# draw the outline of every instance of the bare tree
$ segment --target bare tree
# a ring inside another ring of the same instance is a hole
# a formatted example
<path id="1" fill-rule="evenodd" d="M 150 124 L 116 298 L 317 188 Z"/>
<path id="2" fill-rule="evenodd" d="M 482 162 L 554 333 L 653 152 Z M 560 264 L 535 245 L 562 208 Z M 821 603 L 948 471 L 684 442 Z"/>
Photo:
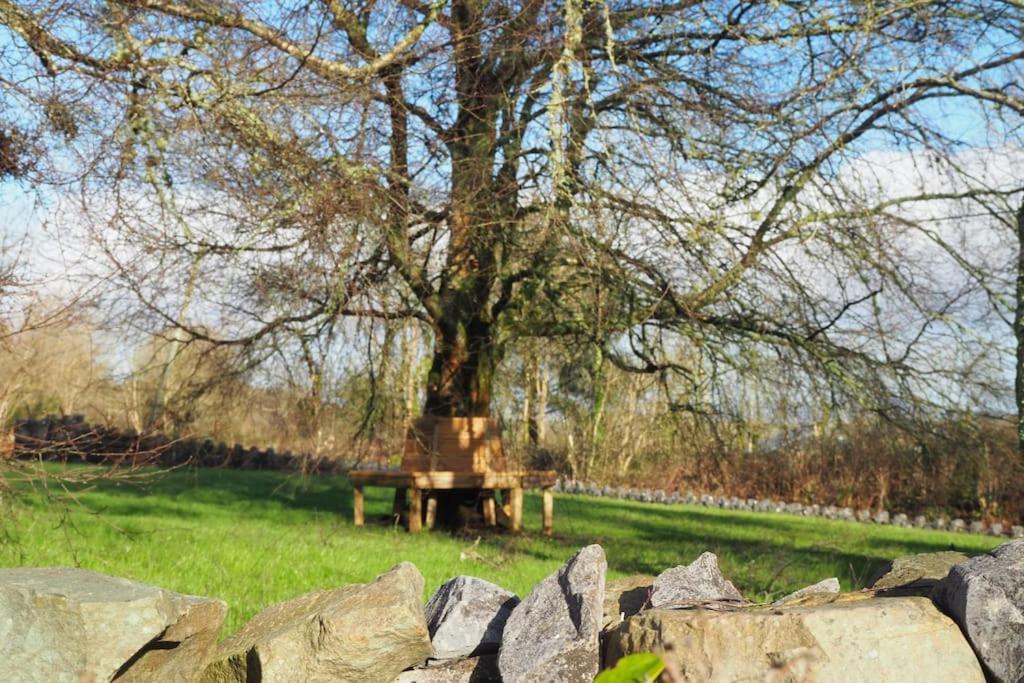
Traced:
<path id="1" fill-rule="evenodd" d="M 1024 59 L 1019 43 L 1003 27 L 1020 25 L 1024 7 L 1003 0 L 858 2 L 681 2 L 494 0 L 265 2 L 234 0 L 0 0 L 0 21 L 12 37 L 4 56 L 10 93 L 72 135 L 49 172 L 65 179 L 71 166 L 91 214 L 98 242 L 155 325 L 178 327 L 193 338 L 245 346 L 259 355 L 281 335 L 320 335 L 346 317 L 419 320 L 434 338 L 424 410 L 433 415 L 486 415 L 491 408 L 494 374 L 510 343 L 523 336 L 560 336 L 593 352 L 595 370 L 606 362 L 635 372 L 680 374 L 698 384 L 738 371 L 753 371 L 758 354 L 879 409 L 903 405 L 927 382 L 954 369 L 936 362 L 928 342 L 964 295 L 929 276 L 927 265 L 902 256 L 906 228 L 891 208 L 935 199 L 917 191 L 897 195 L 864 182 L 878 152 L 920 146 L 945 155 L 959 142 L 945 133 L 939 109 Z"/>

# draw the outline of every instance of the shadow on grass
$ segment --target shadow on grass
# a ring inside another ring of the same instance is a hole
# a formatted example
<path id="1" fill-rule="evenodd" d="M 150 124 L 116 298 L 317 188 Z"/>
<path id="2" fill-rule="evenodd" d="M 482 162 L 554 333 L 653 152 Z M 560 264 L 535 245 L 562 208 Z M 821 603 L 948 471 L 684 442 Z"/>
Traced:
<path id="1" fill-rule="evenodd" d="M 808 575 L 840 578 L 846 588 L 860 588 L 884 563 L 898 555 L 949 549 L 953 545 L 948 538 L 917 531 L 766 513 L 731 512 L 682 506 L 667 506 L 564 495 L 556 496 L 555 538 L 483 534 L 483 543 L 498 552 L 516 554 L 557 565 L 582 546 L 597 542 L 605 546 L 611 570 L 627 574 L 657 574 L 669 567 L 690 562 L 705 550 L 719 554 L 725 572 L 750 596 L 795 589 Z M 345 477 L 305 477 L 277 472 L 206 469 L 183 469 L 164 473 L 137 485 L 107 481 L 92 486 L 91 506 L 98 512 L 126 516 L 146 515 L 185 520 L 206 518 L 231 519 L 264 519 L 282 523 L 316 523 L 315 517 L 321 514 L 345 526 L 351 524 L 352 488 Z M 390 489 L 367 489 L 367 516 L 373 528 L 390 527 Z M 533 494 L 526 496 L 526 521 L 534 530 L 539 523 L 540 497 Z M 966 539 L 962 549 L 979 553 L 985 539 Z"/>
<path id="2" fill-rule="evenodd" d="M 251 517 L 277 516 L 288 510 L 337 514 L 350 516 L 352 507 L 352 491 L 348 480 L 342 477 L 312 477 L 277 472 L 226 470 L 211 468 L 183 468 L 171 471 L 154 473 L 154 477 L 135 482 L 111 480 L 102 480 L 83 486 L 69 486 L 72 492 L 88 489 L 88 504 L 99 512 L 120 515 L 154 515 L 192 519 L 210 515 L 233 516 L 241 512 Z"/>

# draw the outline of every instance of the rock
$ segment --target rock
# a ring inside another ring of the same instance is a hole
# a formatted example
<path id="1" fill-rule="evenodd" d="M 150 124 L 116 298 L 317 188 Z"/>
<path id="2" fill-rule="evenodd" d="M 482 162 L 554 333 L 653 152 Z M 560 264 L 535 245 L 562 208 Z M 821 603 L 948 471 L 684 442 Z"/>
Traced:
<path id="1" fill-rule="evenodd" d="M 0 569 L 0 681 L 109 681 L 120 671 L 122 681 L 145 680 L 194 681 L 215 644 L 224 621 L 226 606 L 222 601 L 174 593 L 155 586 L 80 569 L 66 568 Z"/>
<path id="2" fill-rule="evenodd" d="M 655 579 L 650 596 L 650 605 L 655 608 L 694 602 L 719 601 L 743 601 L 743 597 L 731 582 L 721 574 L 717 558 L 713 553 L 705 552 L 689 565 L 676 567 L 665 571 Z"/>
<path id="3" fill-rule="evenodd" d="M 961 518 L 955 518 L 949 521 L 949 530 L 956 532 L 960 532 L 964 531 L 965 527 L 965 523 Z"/>
<path id="4" fill-rule="evenodd" d="M 507 622 L 499 655 L 499 670 L 504 683 L 528 683 L 547 681 L 590 683 L 597 673 L 599 665 L 599 636 L 602 624 L 602 612 L 607 566 L 604 550 L 598 545 L 591 545 L 582 549 L 556 572 L 542 580 L 514 610 Z"/>
<path id="5" fill-rule="evenodd" d="M 823 595 L 834 595 L 839 593 L 841 589 L 838 578 L 833 577 L 798 590 L 776 601 L 773 605 L 779 606 L 790 603 L 802 600 L 809 597 Z"/>
<path id="6" fill-rule="evenodd" d="M 292 681 L 391 681 L 405 668 L 422 663 L 432 653 L 421 601 L 424 579 L 412 563 L 401 563 L 369 584 L 358 584 L 331 590 L 316 591 L 265 609 L 218 647 L 214 661 L 204 672 L 203 681 L 207 683 L 265 681 L 286 683 Z"/>
<path id="7" fill-rule="evenodd" d="M 947 576 L 934 587 L 933 598 L 960 626 L 995 681 L 1014 682 L 1024 680 L 1024 562 L 1024 541 L 1011 541 L 984 555 L 978 556 L 952 568 Z"/>
<path id="8" fill-rule="evenodd" d="M 130 666 L 122 668 L 122 672 L 117 678 L 118 683 L 148 683 L 152 681 L 198 681 L 213 653 L 226 616 L 227 606 L 224 602 L 217 600 L 197 599 L 196 603 L 180 618 L 133 657 Z"/>
<path id="9" fill-rule="evenodd" d="M 897 591 L 903 594 L 929 595 L 934 585 L 948 574 L 951 568 L 966 561 L 968 557 L 962 553 L 953 551 L 943 551 L 941 552 L 917 554 L 897 558 L 887 563 L 876 573 L 875 577 L 870 583 L 870 588 L 876 590 Z"/>
<path id="10" fill-rule="evenodd" d="M 995 536 L 999 536 L 1003 535 L 1004 531 L 1004 526 L 1000 523 L 992 523 L 988 530 L 989 534 Z"/>
<path id="11" fill-rule="evenodd" d="M 970 533 L 978 534 L 982 534 L 986 532 L 986 527 L 985 523 L 981 521 L 976 520 L 970 522 L 968 529 Z"/>
<path id="12" fill-rule="evenodd" d="M 476 655 L 497 653 L 505 623 L 519 599 L 512 593 L 494 584 L 475 577 L 459 576 L 443 584 L 428 601 L 426 608 L 426 621 L 436 659 L 445 659 Z"/>
<path id="13" fill-rule="evenodd" d="M 680 671 L 679 682 L 781 681 L 815 681 L 927 683 L 938 681 L 981 683 L 985 678 L 972 650 L 955 624 L 924 597 L 873 598 L 861 593 L 817 597 L 821 604 L 803 603 L 787 608 L 746 608 L 731 610 L 646 610 L 606 633 L 605 666 L 611 667 L 624 655 L 642 652 L 665 652 L 664 657 Z"/>
<path id="14" fill-rule="evenodd" d="M 624 618 L 628 618 L 641 610 L 646 603 L 655 579 L 651 576 L 637 575 L 613 580 L 607 583 L 604 594 L 602 627 L 606 628 L 618 624 Z"/>
<path id="15" fill-rule="evenodd" d="M 477 657 L 443 660 L 402 672 L 393 683 L 502 683 L 498 668 L 496 655 L 491 654 Z"/>
<path id="16" fill-rule="evenodd" d="M 1024 538 L 1024 526 L 1018 525 L 1012 525 L 1011 528 L 1011 537 L 1017 539 Z"/>

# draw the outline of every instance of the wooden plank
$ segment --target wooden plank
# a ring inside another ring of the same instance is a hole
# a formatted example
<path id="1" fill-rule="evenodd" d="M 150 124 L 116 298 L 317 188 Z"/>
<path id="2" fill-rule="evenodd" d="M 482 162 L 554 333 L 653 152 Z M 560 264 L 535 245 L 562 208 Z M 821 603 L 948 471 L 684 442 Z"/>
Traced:
<path id="1" fill-rule="evenodd" d="M 553 491 L 549 488 L 544 488 L 542 495 L 542 531 L 544 535 L 548 536 L 552 535 L 553 529 L 553 507 L 554 503 L 553 496 Z"/>
<path id="2" fill-rule="evenodd" d="M 355 527 L 363 527 L 365 523 L 364 510 L 364 496 L 363 487 L 359 485 L 353 487 L 353 519 Z"/>
<path id="3" fill-rule="evenodd" d="M 510 490 L 511 520 L 511 528 L 513 532 L 518 532 L 522 531 L 523 501 L 523 488 L 515 487 Z"/>
<path id="4" fill-rule="evenodd" d="M 420 532 L 422 524 L 422 491 L 414 485 L 410 491 L 410 502 L 409 509 L 408 528 L 410 533 L 416 533 Z"/>
<path id="5" fill-rule="evenodd" d="M 354 485 L 394 487 L 415 485 L 420 488 L 436 488 L 440 489 L 465 488 L 505 489 L 517 487 L 524 488 L 546 488 L 554 485 L 558 475 L 553 471 L 511 471 L 478 473 L 447 470 L 430 471 L 420 470 L 411 472 L 360 470 L 351 470 L 348 475 Z"/>

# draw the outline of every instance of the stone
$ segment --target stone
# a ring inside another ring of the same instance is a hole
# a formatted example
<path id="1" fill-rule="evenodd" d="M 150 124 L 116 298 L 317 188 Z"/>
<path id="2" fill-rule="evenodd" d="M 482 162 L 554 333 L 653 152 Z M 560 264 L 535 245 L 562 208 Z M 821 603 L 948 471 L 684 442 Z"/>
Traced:
<path id="1" fill-rule="evenodd" d="M 76 568 L 0 569 L 0 681 L 109 681 L 119 673 L 122 681 L 162 680 L 189 681 L 196 679 L 215 644 L 226 614 L 226 605 L 222 601 L 171 592 L 155 586 Z"/>
<path id="2" fill-rule="evenodd" d="M 792 607 L 762 607 L 727 610 L 646 610 L 606 633 L 604 665 L 611 668 L 624 655 L 643 652 L 659 652 L 678 672 L 675 682 L 789 681 L 815 681 L 927 683 L 938 681 L 981 683 L 985 678 L 977 659 L 956 624 L 924 597 L 874 598 L 864 592 L 816 597 L 819 603 L 799 603 Z"/>
<path id="3" fill-rule="evenodd" d="M 893 516 L 891 523 L 894 525 L 904 527 L 909 526 L 909 521 L 908 516 L 904 513 L 898 513 Z"/>
<path id="4" fill-rule="evenodd" d="M 949 521 L 949 531 L 960 532 L 964 531 L 965 527 L 965 523 L 961 518 L 955 518 Z"/>
<path id="5" fill-rule="evenodd" d="M 1012 525 L 1011 528 L 1011 537 L 1017 539 L 1024 538 L 1024 526 L 1018 525 Z"/>
<path id="6" fill-rule="evenodd" d="M 776 601 L 773 605 L 779 606 L 796 602 L 814 596 L 839 594 L 841 588 L 838 578 L 833 577 L 826 579 L 814 584 L 798 590 Z"/>
<path id="7" fill-rule="evenodd" d="M 872 517 L 872 521 L 877 524 L 890 524 L 890 515 L 889 511 L 882 509 L 875 513 L 876 514 Z"/>
<path id="8" fill-rule="evenodd" d="M 504 683 L 562 682 L 569 683 L 590 683 L 597 674 L 599 666 L 599 640 L 602 624 L 602 604 L 604 597 L 607 566 L 604 550 L 598 545 L 591 545 L 582 549 L 555 572 L 541 581 L 513 611 L 506 624 L 499 656 L 499 670 Z"/>
<path id="9" fill-rule="evenodd" d="M 312 592 L 263 610 L 237 632 L 218 646 L 214 661 L 204 672 L 203 683 L 270 681 L 284 683 L 310 681 L 391 681 L 403 670 L 426 660 L 432 652 L 422 606 L 423 578 L 415 566 L 405 561 L 370 583 Z"/>
<path id="10" fill-rule="evenodd" d="M 863 522 L 867 522 L 871 521 L 872 515 L 871 511 L 867 509 L 859 509 L 856 513 L 856 517 L 858 521 Z"/>
<path id="11" fill-rule="evenodd" d="M 455 658 L 476 655 L 497 653 L 505 623 L 519 600 L 514 594 L 494 584 L 475 577 L 459 576 L 443 584 L 428 601 L 425 611 L 426 621 L 434 651 L 433 657 L 439 659 Z"/>
<path id="12" fill-rule="evenodd" d="M 197 681 L 203 672 L 209 659 L 213 653 L 227 613 L 227 604 L 219 600 L 198 599 L 185 614 L 133 657 L 129 666 L 123 667 L 116 680 L 120 683 L 148 683 L 152 681 Z"/>
<path id="13" fill-rule="evenodd" d="M 984 555 L 978 556 L 952 568 L 947 576 L 935 586 L 932 596 L 936 603 L 958 623 L 994 680 L 1002 682 L 1016 682 L 1024 680 L 1024 564 L 1024 541 L 1011 541 Z"/>
<path id="14" fill-rule="evenodd" d="M 918 515 L 914 517 L 912 524 L 916 528 L 928 528 L 928 518 L 924 515 Z"/>
<path id="15" fill-rule="evenodd" d="M 970 533 L 978 534 L 982 534 L 986 532 L 986 527 L 985 523 L 981 521 L 975 520 L 976 521 L 971 521 L 968 528 Z"/>
<path id="16" fill-rule="evenodd" d="M 606 583 L 603 604 L 603 615 L 602 628 L 608 628 L 639 612 L 646 604 L 655 579 L 651 576 L 645 575 L 636 575 L 613 580 Z"/>
<path id="17" fill-rule="evenodd" d="M 743 597 L 733 584 L 722 575 L 718 565 L 717 557 L 713 553 L 704 552 L 690 565 L 676 567 L 665 571 L 656 578 L 652 587 L 650 605 L 655 608 L 692 603 L 721 601 L 742 602 Z"/>
<path id="18" fill-rule="evenodd" d="M 885 564 L 869 583 L 871 590 L 897 591 L 904 594 L 929 595 L 935 584 L 945 577 L 953 567 L 968 560 L 965 554 L 954 551 L 943 551 L 939 552 L 916 554 L 897 558 Z"/>
<path id="19" fill-rule="evenodd" d="M 501 678 L 498 670 L 497 655 L 491 654 L 474 657 L 458 659 L 441 660 L 419 667 L 404 671 L 395 679 L 394 683 L 501 683 Z"/>
<path id="20" fill-rule="evenodd" d="M 1004 531 L 1004 526 L 1000 523 L 992 523 L 988 530 L 989 534 L 995 536 L 999 536 L 1003 535 Z"/>

